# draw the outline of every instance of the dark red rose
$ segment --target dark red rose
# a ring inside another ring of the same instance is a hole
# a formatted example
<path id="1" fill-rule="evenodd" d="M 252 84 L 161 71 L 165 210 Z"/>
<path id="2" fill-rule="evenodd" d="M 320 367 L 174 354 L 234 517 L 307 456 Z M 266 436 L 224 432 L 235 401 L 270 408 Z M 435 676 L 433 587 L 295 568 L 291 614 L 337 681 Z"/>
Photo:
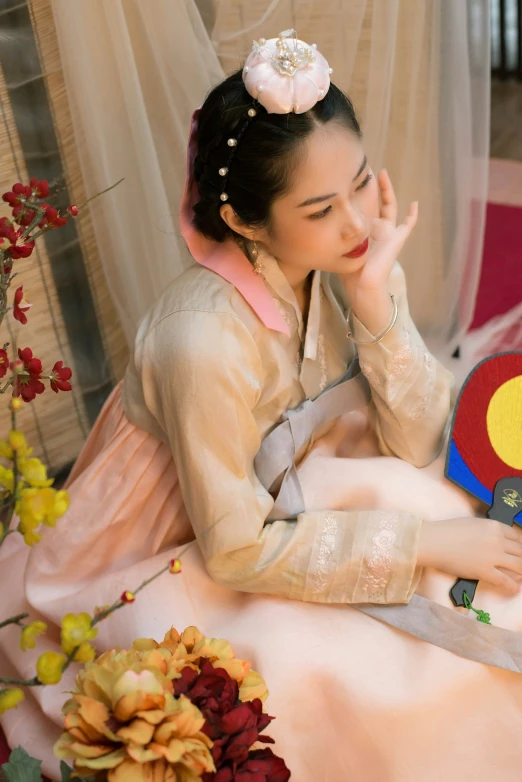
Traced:
<path id="1" fill-rule="evenodd" d="M 238 782 L 286 782 L 290 777 L 290 771 L 286 766 L 283 759 L 275 755 L 270 748 L 259 749 L 249 753 L 249 757 L 237 772 L 235 777 Z"/>
<path id="2" fill-rule="evenodd" d="M 258 699 L 243 704 L 238 697 L 238 685 L 223 668 L 215 667 L 207 660 L 202 660 L 200 673 L 187 667 L 181 671 L 181 677 L 174 681 L 174 696 L 185 695 L 199 708 L 205 718 L 205 722 L 202 731 L 213 740 L 212 755 L 217 772 L 205 774 L 202 778 L 203 782 L 276 782 L 286 782 L 290 774 L 283 761 L 267 749 L 251 751 L 252 746 L 258 742 L 273 743 L 271 737 L 259 735 L 270 723 L 273 718 L 263 712 L 262 702 Z"/>
<path id="3" fill-rule="evenodd" d="M 219 768 L 216 773 L 205 774 L 202 778 L 203 782 L 287 782 L 290 778 L 291 774 L 283 759 L 275 755 L 270 748 L 251 751 L 244 763 L 234 769 L 230 766 Z"/>
<path id="4" fill-rule="evenodd" d="M 185 694 L 203 713 L 207 721 L 203 730 L 211 739 L 218 738 L 221 734 L 218 728 L 220 715 L 232 710 L 238 701 L 238 685 L 223 668 L 214 668 L 208 660 L 203 660 L 200 673 L 188 668 L 182 670 L 180 679 L 174 681 L 174 695 Z"/>

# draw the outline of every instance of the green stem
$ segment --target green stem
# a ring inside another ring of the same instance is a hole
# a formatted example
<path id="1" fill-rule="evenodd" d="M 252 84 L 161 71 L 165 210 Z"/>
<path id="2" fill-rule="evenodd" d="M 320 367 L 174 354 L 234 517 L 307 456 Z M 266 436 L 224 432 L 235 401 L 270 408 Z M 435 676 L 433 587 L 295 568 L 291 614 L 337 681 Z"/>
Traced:
<path id="1" fill-rule="evenodd" d="M 4 527 L 7 533 L 9 531 L 15 510 L 17 498 L 17 488 L 19 476 L 17 454 L 15 450 L 13 453 L 13 492 L 11 496 L 6 519 Z M 14 411 L 11 412 L 12 420 L 12 428 L 15 430 Z M 3 540 L 6 535 L 4 534 Z"/>
<path id="2" fill-rule="evenodd" d="M 31 679 L 20 679 L 8 677 L 0 677 L 0 683 L 15 685 L 28 686 L 38 686 L 42 684 L 42 683 L 36 676 Z"/>
<path id="3" fill-rule="evenodd" d="M 22 620 L 30 616 L 28 613 L 21 613 L 0 622 L 0 628 L 7 626 L 11 624 L 16 624 L 23 627 Z"/>
<path id="4" fill-rule="evenodd" d="M 96 194 L 88 199 L 82 204 L 78 208 L 79 210 L 83 208 L 88 204 L 99 196 L 106 193 L 110 191 L 116 187 L 122 182 L 123 182 L 125 178 L 123 178 L 108 188 Z"/>
<path id="5" fill-rule="evenodd" d="M 13 381 L 13 379 L 12 376 L 0 390 L 0 394 L 4 394 L 8 388 L 12 385 Z"/>

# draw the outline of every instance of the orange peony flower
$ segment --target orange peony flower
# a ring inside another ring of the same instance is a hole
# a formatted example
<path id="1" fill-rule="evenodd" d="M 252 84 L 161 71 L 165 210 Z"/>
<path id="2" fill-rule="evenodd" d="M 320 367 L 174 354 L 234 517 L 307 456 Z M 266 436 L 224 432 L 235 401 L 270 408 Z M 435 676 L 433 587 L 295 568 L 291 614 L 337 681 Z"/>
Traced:
<path id="1" fill-rule="evenodd" d="M 65 730 L 55 746 L 56 757 L 74 760 L 75 771 L 85 775 L 97 773 L 109 782 L 195 782 L 204 774 L 216 771 L 211 752 L 213 743 L 203 730 L 205 718 L 200 710 L 183 694 L 174 695 L 174 681 L 181 680 L 183 669 L 191 669 L 198 674 L 202 665 L 223 668 L 238 685 L 239 701 L 265 700 L 268 694 L 265 682 L 251 667 L 249 663 L 236 658 L 232 647 L 226 640 L 204 637 L 196 627 L 189 627 L 180 635 L 174 627 L 168 631 L 161 643 L 145 638 L 137 639 L 129 651 L 111 650 L 86 665 L 76 678 L 77 690 L 64 706 Z"/>
<path id="2" fill-rule="evenodd" d="M 215 771 L 211 753 L 212 741 L 201 731 L 205 720 L 200 710 L 184 696 L 174 698 L 172 680 L 167 674 L 171 651 L 156 645 L 156 648 L 134 649 L 127 651 L 111 650 L 85 666 L 76 679 L 77 690 L 64 706 L 65 730 L 55 746 L 55 754 L 60 758 L 74 760 L 74 769 L 80 774 L 105 773 L 108 782 L 177 782 L 194 782 L 206 773 Z"/>
<path id="3" fill-rule="evenodd" d="M 258 698 L 265 702 L 268 696 L 268 690 L 264 681 L 260 675 L 251 669 L 251 663 L 235 658 L 234 650 L 228 641 L 221 639 L 205 638 L 196 627 L 192 626 L 184 630 L 181 636 L 174 627 L 166 633 L 163 642 L 158 643 L 152 639 L 137 639 L 132 646 L 137 650 L 167 650 L 172 653 L 167 663 L 167 675 L 174 679 L 179 678 L 181 670 L 187 666 L 199 672 L 202 659 L 208 659 L 215 668 L 223 668 L 239 684 L 239 697 L 241 701 L 250 701 Z"/>

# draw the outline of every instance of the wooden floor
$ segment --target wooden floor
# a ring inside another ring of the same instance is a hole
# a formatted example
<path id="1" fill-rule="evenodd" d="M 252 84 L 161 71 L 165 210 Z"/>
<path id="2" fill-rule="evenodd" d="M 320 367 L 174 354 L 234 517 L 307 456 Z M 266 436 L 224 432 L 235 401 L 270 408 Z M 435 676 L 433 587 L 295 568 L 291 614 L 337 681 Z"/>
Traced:
<path id="1" fill-rule="evenodd" d="M 513 82 L 493 81 L 491 96 L 491 133 L 490 156 L 494 158 L 500 158 L 518 161 L 522 161 L 522 82 Z"/>

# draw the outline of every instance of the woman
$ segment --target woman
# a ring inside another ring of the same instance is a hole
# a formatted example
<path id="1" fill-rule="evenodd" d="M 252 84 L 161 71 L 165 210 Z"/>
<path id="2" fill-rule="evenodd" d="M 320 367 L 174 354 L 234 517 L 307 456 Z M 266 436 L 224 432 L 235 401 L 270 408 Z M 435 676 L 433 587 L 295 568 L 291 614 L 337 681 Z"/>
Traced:
<path id="1" fill-rule="evenodd" d="M 173 283 L 142 323 L 124 383 L 112 394 L 70 477 L 71 506 L 66 517 L 33 550 L 26 565 L 24 550 L 12 550 L 2 569 L 14 587 L 18 583 L 30 608 L 58 625 L 64 612 L 89 611 L 142 582 L 192 539 L 198 542 L 183 555 L 183 576 L 160 579 L 141 594 L 136 604 L 99 625 L 98 648 L 130 645 L 137 636 L 161 637 L 169 627 L 196 624 L 206 635 L 229 638 L 239 656 L 251 660 L 268 682 L 276 748 L 299 782 L 354 779 L 374 782 L 520 779 L 521 679 L 491 642 L 484 652 L 484 628 L 450 605 L 448 591 L 457 576 L 481 579 L 475 603 L 492 612 L 496 624 L 509 630 L 521 630 L 519 586 L 522 569 L 521 532 L 480 517 L 471 500 L 442 477 L 443 448 L 452 401 L 452 376 L 428 352 L 409 316 L 404 276 L 396 259 L 417 219 L 416 203 L 399 226 L 393 188 L 385 171 L 375 176 L 364 153 L 352 104 L 329 80 L 327 63 L 317 50 L 286 35 L 256 43 L 244 69 L 217 86 L 195 114 L 189 146 L 188 177 L 181 218 L 183 235 L 197 264 Z M 56 771 L 50 750 L 63 694 L 47 687 L 31 715 L 28 703 L 3 717 L 9 741 L 44 759 L 45 770 Z M 40 719 L 29 738 L 20 719 Z"/>

